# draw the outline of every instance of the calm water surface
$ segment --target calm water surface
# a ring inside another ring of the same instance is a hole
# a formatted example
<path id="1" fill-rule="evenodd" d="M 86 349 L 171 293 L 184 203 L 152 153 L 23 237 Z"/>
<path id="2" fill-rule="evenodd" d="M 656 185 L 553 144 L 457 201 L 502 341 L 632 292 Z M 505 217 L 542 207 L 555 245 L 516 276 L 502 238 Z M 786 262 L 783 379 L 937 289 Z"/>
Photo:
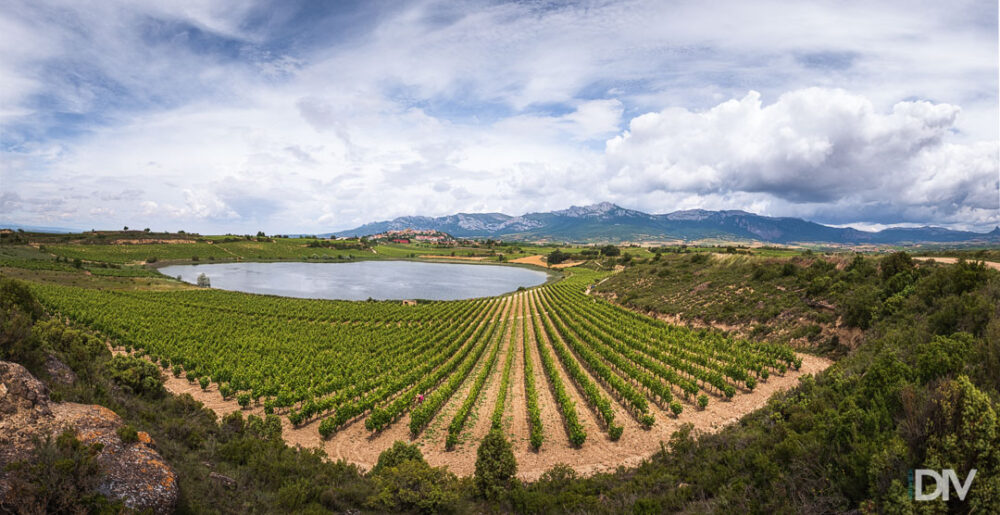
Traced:
<path id="1" fill-rule="evenodd" d="M 168 266 L 160 268 L 160 272 L 171 277 L 180 276 L 182 280 L 193 284 L 202 272 L 209 278 L 213 288 L 254 293 L 306 298 L 357 300 L 375 299 L 380 300 L 418 299 L 453 300 L 492 296 L 514 291 L 520 286 L 529 287 L 544 283 L 548 275 L 544 272 L 510 266 L 412 262 L 408 261 L 361 261 L 344 263 L 308 263 L 290 262 L 268 263 L 230 263 Z"/>

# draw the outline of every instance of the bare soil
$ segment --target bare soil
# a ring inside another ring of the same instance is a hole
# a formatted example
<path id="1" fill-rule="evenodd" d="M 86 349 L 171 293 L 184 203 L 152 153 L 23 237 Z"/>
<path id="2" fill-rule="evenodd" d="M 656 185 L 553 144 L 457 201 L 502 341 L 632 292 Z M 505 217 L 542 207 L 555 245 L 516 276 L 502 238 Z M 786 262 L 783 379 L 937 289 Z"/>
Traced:
<path id="1" fill-rule="evenodd" d="M 576 266 L 585 262 L 583 261 L 568 261 L 550 266 L 545 260 L 543 255 L 533 255 L 510 260 L 510 263 L 529 264 L 546 268 L 550 268 L 561 269 Z"/>
<path id="2" fill-rule="evenodd" d="M 946 264 L 954 264 L 958 262 L 958 258 L 952 257 L 914 257 L 913 259 L 922 261 L 935 262 Z M 1000 263 L 987 261 L 978 260 L 986 266 L 995 270 L 1000 270 Z M 977 261 L 973 259 L 968 260 L 969 261 Z"/>

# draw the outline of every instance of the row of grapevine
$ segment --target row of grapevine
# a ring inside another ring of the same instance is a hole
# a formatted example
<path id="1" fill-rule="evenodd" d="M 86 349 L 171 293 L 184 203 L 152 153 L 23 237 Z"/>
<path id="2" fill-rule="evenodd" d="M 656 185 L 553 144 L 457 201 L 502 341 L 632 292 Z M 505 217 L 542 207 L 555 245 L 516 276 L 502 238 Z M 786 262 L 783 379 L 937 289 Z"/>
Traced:
<path id="1" fill-rule="evenodd" d="M 546 346 L 543 342 L 538 327 L 542 324 L 537 311 L 532 301 L 532 314 L 531 318 L 532 338 L 535 342 L 538 353 L 558 407 L 563 419 L 569 440 L 573 445 L 580 446 L 585 442 L 587 434 L 579 420 L 575 405 L 567 392 L 554 361 Z"/>
<path id="2" fill-rule="evenodd" d="M 498 330 L 493 337 L 495 342 L 484 366 L 482 367 L 464 401 L 455 414 L 448 428 L 448 435 L 446 439 L 446 445 L 449 450 L 458 442 L 458 437 L 464 427 L 471 410 L 482 391 L 484 385 L 495 367 L 500 351 L 504 343 L 504 336 L 507 326 L 507 321 L 506 317 L 500 321 Z"/>
<path id="3" fill-rule="evenodd" d="M 544 440 L 544 436 L 535 381 L 533 363 L 529 346 L 529 328 L 534 333 L 532 324 L 528 324 L 528 309 L 527 302 L 522 302 L 521 321 L 522 333 L 521 346 L 524 365 L 524 374 L 526 405 L 528 413 L 530 430 L 530 444 L 534 450 L 539 450 Z M 532 341 L 536 338 L 532 336 Z"/>

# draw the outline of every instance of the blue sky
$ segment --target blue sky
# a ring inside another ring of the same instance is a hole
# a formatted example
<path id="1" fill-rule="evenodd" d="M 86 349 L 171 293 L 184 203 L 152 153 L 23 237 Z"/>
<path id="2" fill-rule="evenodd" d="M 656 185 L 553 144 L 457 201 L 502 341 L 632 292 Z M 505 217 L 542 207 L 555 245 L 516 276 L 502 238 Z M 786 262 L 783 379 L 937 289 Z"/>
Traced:
<path id="1" fill-rule="evenodd" d="M 81 228 L 130 226 L 206 232 L 326 232 L 398 216 L 500 211 L 513 214 L 607 201 L 655 213 L 694 208 L 745 210 L 863 228 L 931 224 L 985 231 L 1000 223 L 997 2 L 878 2 L 443 2 L 61 1 L 5 1 L 0 10 L 0 221 Z"/>

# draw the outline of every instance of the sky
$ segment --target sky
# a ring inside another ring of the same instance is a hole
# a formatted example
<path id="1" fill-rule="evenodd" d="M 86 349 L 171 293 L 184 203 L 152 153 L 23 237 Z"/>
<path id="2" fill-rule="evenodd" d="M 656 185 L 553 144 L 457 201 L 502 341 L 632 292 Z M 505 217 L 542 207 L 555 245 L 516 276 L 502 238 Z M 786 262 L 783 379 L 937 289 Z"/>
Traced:
<path id="1" fill-rule="evenodd" d="M 733 209 L 863 228 L 925 224 L 984 231 L 1000 224 L 1000 112 L 998 104 L 998 5 L 996 1 L 663 1 L 568 2 L 196 0 L 153 2 L 137 0 L 3 0 L 0 11 L 0 222 L 85 229 L 127 227 L 212 233 L 323 233 L 406 215 L 440 216 L 460 212 L 501 212 L 516 215 L 608 201 L 654 214 L 689 209 Z"/>

